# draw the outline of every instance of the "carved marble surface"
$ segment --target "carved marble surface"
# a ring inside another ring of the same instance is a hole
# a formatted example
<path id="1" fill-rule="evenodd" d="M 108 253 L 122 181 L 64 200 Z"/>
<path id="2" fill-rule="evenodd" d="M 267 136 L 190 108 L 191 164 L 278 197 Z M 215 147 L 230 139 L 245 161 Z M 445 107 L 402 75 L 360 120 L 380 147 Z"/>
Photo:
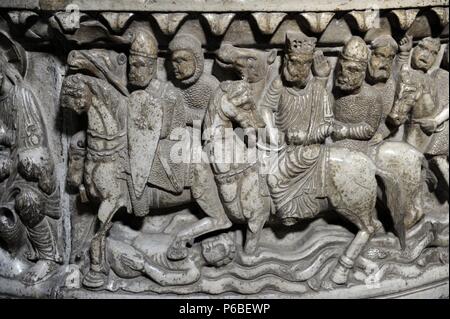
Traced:
<path id="1" fill-rule="evenodd" d="M 0 296 L 59 298 L 159 298 L 220 296 L 272 298 L 448 298 L 448 0 L 374 1 L 372 8 L 362 1 L 302 1 L 214 1 L 159 1 L 115 1 L 16 1 L 0 2 Z"/>

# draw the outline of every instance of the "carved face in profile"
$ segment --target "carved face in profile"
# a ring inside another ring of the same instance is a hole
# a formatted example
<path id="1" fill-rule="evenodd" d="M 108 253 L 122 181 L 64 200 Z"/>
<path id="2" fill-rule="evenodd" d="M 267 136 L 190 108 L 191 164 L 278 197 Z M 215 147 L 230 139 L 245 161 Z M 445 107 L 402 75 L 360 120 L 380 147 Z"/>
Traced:
<path id="1" fill-rule="evenodd" d="M 233 239 L 227 234 L 221 234 L 221 235 L 202 241 L 201 245 L 202 249 L 202 255 L 208 265 L 212 265 L 217 267 L 226 265 L 230 263 L 234 259 L 236 250 L 235 244 Z"/>
<path id="2" fill-rule="evenodd" d="M 359 89 L 362 85 L 364 81 L 367 67 L 365 63 L 351 60 L 344 58 L 340 58 L 337 65 L 337 73 L 335 83 L 336 87 L 343 91 L 347 92 L 351 92 Z"/>
<path id="3" fill-rule="evenodd" d="M 415 48 L 412 53 L 411 62 L 412 67 L 426 72 L 433 66 L 436 60 L 439 50 L 439 46 L 434 43 L 430 40 L 423 39 Z"/>
<path id="4" fill-rule="evenodd" d="M 312 56 L 295 54 L 286 54 L 285 57 L 283 67 L 283 76 L 286 81 L 298 87 L 304 87 L 307 83 L 309 76 L 311 68 L 312 62 Z"/>
<path id="5" fill-rule="evenodd" d="M 62 86 L 61 97 L 61 101 L 62 107 L 68 108 L 74 111 L 79 114 L 86 112 L 91 104 L 92 94 L 87 85 L 81 78 L 82 77 L 78 74 L 74 75 L 71 75 L 65 78 Z"/>
<path id="6" fill-rule="evenodd" d="M 384 82 L 389 79 L 391 75 L 393 62 L 396 54 L 395 50 L 390 46 L 382 46 L 374 49 L 369 60 L 368 69 L 369 74 L 372 79 L 378 82 Z"/>
<path id="7" fill-rule="evenodd" d="M 193 53 L 187 50 L 178 50 L 174 52 L 173 51 L 171 60 L 172 62 L 175 78 L 180 81 L 188 79 L 194 75 L 196 70 L 196 62 L 195 57 Z"/>
<path id="8" fill-rule="evenodd" d="M 146 57 L 138 55 L 131 54 L 129 58 L 129 69 L 128 78 L 129 84 L 137 88 L 141 89 L 147 87 L 150 82 L 153 78 L 156 71 L 157 64 L 155 58 Z"/>

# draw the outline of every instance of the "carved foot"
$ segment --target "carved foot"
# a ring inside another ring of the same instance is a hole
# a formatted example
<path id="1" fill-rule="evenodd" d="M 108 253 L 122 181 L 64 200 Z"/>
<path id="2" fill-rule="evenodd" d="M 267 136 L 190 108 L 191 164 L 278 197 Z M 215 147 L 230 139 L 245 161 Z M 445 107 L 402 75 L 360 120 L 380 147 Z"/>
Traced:
<path id="1" fill-rule="evenodd" d="M 36 264 L 31 267 L 22 277 L 22 282 L 26 285 L 33 285 L 38 283 L 47 279 L 57 270 L 58 266 L 56 262 L 48 260 L 39 260 Z"/>
<path id="2" fill-rule="evenodd" d="M 94 288 L 99 288 L 105 285 L 107 281 L 107 277 L 104 273 L 91 270 L 89 270 L 89 271 L 83 279 L 83 286 L 88 287 L 86 288 L 91 288 L 96 289 Z"/>

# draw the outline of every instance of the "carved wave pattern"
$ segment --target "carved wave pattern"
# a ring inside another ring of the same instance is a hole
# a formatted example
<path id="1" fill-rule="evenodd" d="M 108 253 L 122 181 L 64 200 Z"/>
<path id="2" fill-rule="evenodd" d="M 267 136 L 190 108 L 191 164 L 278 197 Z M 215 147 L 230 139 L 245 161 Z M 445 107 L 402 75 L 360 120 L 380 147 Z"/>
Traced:
<path id="1" fill-rule="evenodd" d="M 329 271 L 333 268 L 343 251 L 353 237 L 352 233 L 342 226 L 326 224 L 323 220 L 319 219 L 312 222 L 304 230 L 287 233 L 283 238 L 283 232 L 274 231 L 269 228 L 265 229 L 262 235 L 260 247 L 255 255 L 247 254 L 240 248 L 237 249 L 234 261 L 223 267 L 203 266 L 199 270 L 200 278 L 193 283 L 185 285 L 161 285 L 149 278 L 138 277 L 131 279 L 123 279 L 113 274 L 107 289 L 111 291 L 121 291 L 134 293 L 181 294 L 231 294 L 236 293 L 247 295 L 276 292 L 282 292 L 288 295 L 311 293 L 327 290 L 332 287 L 327 287 Z M 347 287 L 359 285 L 372 285 L 394 277 L 408 279 L 417 278 L 423 274 L 424 266 L 437 267 L 448 264 L 448 251 L 444 248 L 436 250 L 427 248 L 436 240 L 431 223 L 423 221 L 408 233 L 408 246 L 403 250 L 399 249 L 398 239 L 391 233 L 383 234 L 376 237 L 358 260 Z M 168 269 L 168 264 L 163 252 L 155 254 L 151 261 L 162 269 Z M 189 221 L 179 216 L 164 224 L 162 228 L 173 231 L 179 222 L 187 223 Z M 234 232 L 237 247 L 241 247 L 240 243 L 243 239 L 242 233 L 238 230 Z M 120 233 L 126 228 L 121 227 Z M 112 236 L 117 236 L 119 232 Z"/>

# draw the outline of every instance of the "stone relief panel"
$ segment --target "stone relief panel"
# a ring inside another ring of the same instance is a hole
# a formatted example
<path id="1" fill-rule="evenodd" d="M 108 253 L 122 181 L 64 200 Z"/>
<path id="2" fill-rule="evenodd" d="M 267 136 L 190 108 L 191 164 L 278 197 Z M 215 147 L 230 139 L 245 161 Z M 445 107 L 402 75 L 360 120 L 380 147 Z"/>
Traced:
<path id="1" fill-rule="evenodd" d="M 320 11 L 286 5 L 276 10 L 244 12 L 230 4 L 225 10 L 201 9 L 175 12 L 158 1 L 142 7 L 132 2 L 132 12 L 109 6 L 108 0 L 93 6 L 78 0 L 64 6 L 52 1 L 38 1 L 35 6 L 22 2 L 0 4 L 0 296 L 61 298 L 122 297 L 127 298 L 199 295 L 268 296 L 292 296 L 303 298 L 406 296 L 448 297 L 448 249 L 448 9 L 444 0 L 407 5 L 383 4 L 377 11 L 355 7 L 328 7 L 319 0 Z"/>

